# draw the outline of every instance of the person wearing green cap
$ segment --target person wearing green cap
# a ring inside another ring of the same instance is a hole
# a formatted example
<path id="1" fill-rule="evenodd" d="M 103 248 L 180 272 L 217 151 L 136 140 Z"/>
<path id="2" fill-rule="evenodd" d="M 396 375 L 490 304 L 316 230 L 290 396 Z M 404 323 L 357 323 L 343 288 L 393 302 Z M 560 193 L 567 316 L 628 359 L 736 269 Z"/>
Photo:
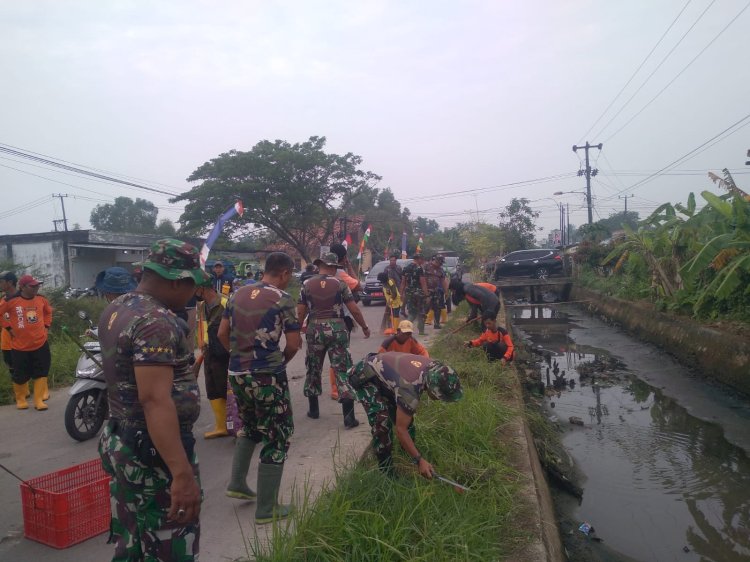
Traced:
<path id="1" fill-rule="evenodd" d="M 198 249 L 174 238 L 155 241 L 142 265 L 143 273 L 138 288 L 112 301 L 101 315 L 98 327 L 110 410 L 110 418 L 100 438 L 99 451 L 105 471 L 112 476 L 110 491 L 112 507 L 111 541 L 115 546 L 114 560 L 175 560 L 178 552 L 180 561 L 187 562 L 198 559 L 200 527 L 199 520 L 202 491 L 192 429 L 200 413 L 200 394 L 189 360 L 192 354 L 187 341 L 187 326 L 174 312 L 183 309 L 195 292 L 196 286 L 206 281 L 209 275 L 201 269 Z"/>
<path id="2" fill-rule="evenodd" d="M 414 442 L 415 429 L 412 423 L 424 391 L 430 398 L 450 402 L 460 400 L 463 395 L 459 377 L 451 367 L 437 360 L 414 354 L 398 352 L 370 353 L 366 358 L 360 361 L 347 372 L 345 382 L 365 409 L 373 438 L 373 446 L 380 470 L 387 474 L 393 474 L 392 445 L 392 434 L 394 425 L 399 442 L 423 477 L 431 479 L 434 471 L 432 464 L 422 457 Z"/>

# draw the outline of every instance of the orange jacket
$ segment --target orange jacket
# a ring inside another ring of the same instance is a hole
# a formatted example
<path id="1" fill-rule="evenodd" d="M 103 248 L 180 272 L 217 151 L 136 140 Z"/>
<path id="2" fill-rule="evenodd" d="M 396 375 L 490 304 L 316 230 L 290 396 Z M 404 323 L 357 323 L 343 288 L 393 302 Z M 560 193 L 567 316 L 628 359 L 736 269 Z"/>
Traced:
<path id="1" fill-rule="evenodd" d="M 509 333 L 501 327 L 498 327 L 497 331 L 493 332 L 489 330 L 485 330 L 477 339 L 471 341 L 471 345 L 474 347 L 480 346 L 484 343 L 489 343 L 502 342 L 508 347 L 503 357 L 504 359 L 509 360 L 512 358 L 514 350 L 514 346 Z"/>
<path id="2" fill-rule="evenodd" d="M 393 336 L 383 341 L 377 353 L 394 352 L 400 352 L 414 354 L 429 357 L 427 350 L 418 341 L 411 337 L 403 344 L 400 344 Z"/>
<path id="3" fill-rule="evenodd" d="M 12 349 L 19 351 L 32 351 L 40 348 L 47 340 L 47 331 L 52 321 L 52 314 L 53 310 L 46 298 L 38 294 L 30 300 L 18 295 L 8 301 L 4 300 L 0 301 L 0 315 L 9 314 L 9 323 L 13 333 L 12 342 Z"/>

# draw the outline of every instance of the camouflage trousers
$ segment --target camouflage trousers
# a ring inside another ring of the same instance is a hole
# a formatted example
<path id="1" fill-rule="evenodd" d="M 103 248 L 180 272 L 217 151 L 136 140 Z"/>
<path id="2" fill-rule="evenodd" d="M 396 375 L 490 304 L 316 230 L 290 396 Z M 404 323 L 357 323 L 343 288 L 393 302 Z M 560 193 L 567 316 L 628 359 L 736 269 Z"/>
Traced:
<path id="1" fill-rule="evenodd" d="M 439 326 L 442 310 L 445 306 L 445 292 L 441 289 L 431 290 L 429 297 L 429 306 L 428 310 L 432 310 L 433 312 L 434 325 Z"/>
<path id="2" fill-rule="evenodd" d="M 289 446 L 289 439 L 294 431 L 291 402 L 286 370 L 276 374 L 264 373 L 230 374 L 229 379 L 233 392 L 236 397 L 240 416 L 243 423 L 242 433 L 249 439 L 262 445 L 260 456 L 261 462 L 269 464 L 284 464 Z"/>
<path id="3" fill-rule="evenodd" d="M 378 458 L 384 455 L 391 456 L 393 444 L 393 429 L 395 425 L 397 404 L 392 389 L 385 388 L 385 384 L 376 378 L 372 378 L 356 389 L 347 383 L 347 387 L 353 392 L 356 398 L 362 405 L 366 413 L 371 430 L 373 450 Z M 411 439 L 415 440 L 416 432 L 413 419 L 408 428 Z"/>
<path id="4" fill-rule="evenodd" d="M 427 305 L 426 298 L 422 290 L 421 289 L 413 290 L 405 289 L 404 303 L 406 307 L 406 315 L 409 321 L 414 322 L 416 319 L 419 334 L 425 334 L 425 317 Z"/>
<path id="5" fill-rule="evenodd" d="M 354 396 L 343 383 L 346 372 L 352 367 L 352 360 L 348 349 L 349 343 L 349 333 L 343 320 L 337 319 L 332 319 L 313 323 L 308 326 L 306 337 L 307 351 L 305 360 L 306 370 L 306 377 L 304 385 L 304 396 L 319 396 L 322 392 L 321 376 L 326 353 L 327 353 L 336 378 L 336 384 L 340 402 L 346 400 L 353 400 Z"/>
<path id="6" fill-rule="evenodd" d="M 110 483 L 110 496 L 112 516 L 108 543 L 115 543 L 115 553 L 111 562 L 193 562 L 198 560 L 200 529 L 199 522 L 187 525 L 168 520 L 167 516 L 171 503 L 170 491 L 171 476 L 167 470 L 158 466 L 152 466 L 142 461 L 137 454 L 138 447 L 129 440 L 113 432 L 112 427 L 108 422 L 99 441 L 99 451 L 104 470 L 113 477 Z M 193 451 L 189 458 L 196 478 L 200 484 L 197 456 Z"/>

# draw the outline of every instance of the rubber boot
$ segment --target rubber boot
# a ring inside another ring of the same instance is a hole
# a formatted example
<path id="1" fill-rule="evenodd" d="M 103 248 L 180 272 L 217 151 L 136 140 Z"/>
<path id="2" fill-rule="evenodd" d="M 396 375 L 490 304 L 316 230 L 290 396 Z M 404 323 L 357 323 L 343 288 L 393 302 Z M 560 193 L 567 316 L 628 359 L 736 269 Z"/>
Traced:
<path id="1" fill-rule="evenodd" d="M 45 377 L 44 382 L 45 380 L 42 395 L 42 400 L 46 402 L 49 398 L 50 396 L 48 387 L 47 382 L 47 377 L 46 379 Z"/>
<path id="2" fill-rule="evenodd" d="M 246 437 L 238 437 L 236 443 L 232 463 L 231 480 L 224 495 L 231 498 L 246 500 L 251 500 L 257 497 L 256 493 L 248 486 L 246 480 L 253 452 L 257 443 Z"/>
<path id="3" fill-rule="evenodd" d="M 286 518 L 290 515 L 293 510 L 293 505 L 278 505 L 277 499 L 283 472 L 283 464 L 272 464 L 260 463 L 258 470 L 257 488 L 258 492 L 255 519 L 256 524 L 263 524 Z"/>
<path id="4" fill-rule="evenodd" d="M 318 396 L 308 396 L 309 407 L 309 411 L 307 412 L 307 416 L 313 419 L 319 419 L 319 409 Z"/>
<path id="5" fill-rule="evenodd" d="M 377 453 L 378 467 L 381 472 L 386 476 L 391 477 L 395 477 L 395 472 L 391 453 Z"/>
<path id="6" fill-rule="evenodd" d="M 210 404 L 215 417 L 215 429 L 212 431 L 204 433 L 204 439 L 210 439 L 229 436 L 226 423 L 226 399 L 221 398 L 219 399 L 210 400 Z"/>
<path id="7" fill-rule="evenodd" d="M 21 410 L 28 409 L 28 403 L 26 399 L 29 394 L 29 386 L 28 382 L 20 385 L 14 383 L 13 386 L 17 409 Z"/>
<path id="8" fill-rule="evenodd" d="M 330 395 L 332 400 L 338 400 L 338 391 L 337 389 L 335 373 L 333 368 L 329 368 L 329 375 L 331 391 Z"/>
<path id="9" fill-rule="evenodd" d="M 355 418 L 354 409 L 354 400 L 344 400 L 342 403 L 342 408 L 344 420 L 344 424 L 346 429 L 350 429 L 359 426 L 359 421 Z"/>
<path id="10" fill-rule="evenodd" d="M 47 377 L 40 377 L 33 380 L 33 395 L 34 405 L 35 409 L 40 411 L 47 410 L 48 408 L 47 404 L 45 404 L 42 397 L 47 389 Z"/>

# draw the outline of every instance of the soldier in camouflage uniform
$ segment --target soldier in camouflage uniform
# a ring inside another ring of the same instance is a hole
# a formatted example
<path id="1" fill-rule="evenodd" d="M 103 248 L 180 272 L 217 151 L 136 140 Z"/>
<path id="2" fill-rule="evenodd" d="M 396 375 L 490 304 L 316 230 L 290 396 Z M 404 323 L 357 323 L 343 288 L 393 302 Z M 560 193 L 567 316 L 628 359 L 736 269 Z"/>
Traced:
<path id="1" fill-rule="evenodd" d="M 426 282 L 429 293 L 429 310 L 433 310 L 433 327 L 436 329 L 442 329 L 440 322 L 442 310 L 445 306 L 445 297 L 448 287 L 448 281 L 443 267 L 444 257 L 436 254 L 432 256 L 430 263 L 424 267 Z"/>
<path id="2" fill-rule="evenodd" d="M 110 487 L 112 518 L 109 542 L 115 544 L 114 561 L 193 561 L 198 559 L 201 493 L 198 462 L 194 450 L 193 425 L 200 413 L 199 390 L 189 362 L 191 354 L 186 337 L 187 325 L 172 312 L 182 309 L 195 292 L 196 284 L 204 282 L 208 276 L 200 267 L 198 250 L 191 245 L 174 239 L 164 239 L 153 244 L 143 266 L 143 276 L 136 290 L 114 300 L 101 315 L 98 330 L 102 350 L 104 373 L 107 382 L 110 418 L 100 438 L 99 451 L 105 471 L 112 476 Z"/>
<path id="3" fill-rule="evenodd" d="M 277 504 L 277 498 L 291 435 L 294 429 L 286 366 L 300 348 L 300 326 L 296 314 L 294 300 L 285 290 L 292 276 L 294 264 L 290 256 L 280 252 L 268 254 L 262 279 L 257 283 L 240 288 L 231 295 L 219 327 L 218 338 L 230 352 L 229 379 L 238 404 L 243 430 L 237 435 L 230 482 L 226 492 L 226 496 L 238 499 L 255 499 L 256 493 L 248 487 L 246 480 L 252 455 L 256 445 L 261 444 L 257 482 L 256 523 L 266 523 L 287 517 L 291 512 L 292 506 Z M 280 347 L 282 332 L 287 340 L 283 351 Z"/>
<path id="4" fill-rule="evenodd" d="M 373 445 L 380 469 L 389 475 L 393 471 L 392 452 L 392 429 L 395 423 L 397 437 L 402 447 L 411 458 L 422 476 L 429 479 L 433 473 L 433 466 L 419 454 L 414 441 L 413 418 L 417 410 L 422 392 L 426 391 L 430 398 L 451 402 L 459 400 L 462 396 L 461 384 L 457 374 L 452 368 L 438 361 L 419 355 L 397 352 L 373 353 L 357 363 L 347 374 L 347 384 L 366 410 L 373 437 Z"/>
<path id="5" fill-rule="evenodd" d="M 414 261 L 404 268 L 400 288 L 400 292 L 404 297 L 404 303 L 408 320 L 412 322 L 416 319 L 419 332 L 420 335 L 424 335 L 426 299 L 428 291 L 424 269 L 424 259 L 422 253 L 416 253 L 412 256 Z"/>
<path id="6" fill-rule="evenodd" d="M 313 262 L 319 269 L 319 275 L 312 277 L 305 282 L 300 293 L 297 311 L 299 317 L 303 318 L 309 313 L 307 333 L 306 375 L 304 394 L 308 397 L 309 405 L 308 416 L 314 419 L 319 418 L 319 408 L 318 397 L 322 392 L 321 375 L 326 352 L 328 353 L 331 366 L 335 373 L 339 399 L 342 405 L 344 424 L 347 429 L 360 425 L 354 415 L 354 396 L 342 385 L 346 371 L 352 366 L 352 360 L 348 349 L 349 343 L 349 332 L 344 320 L 345 307 L 361 327 L 366 338 L 370 337 L 370 331 L 359 308 L 355 302 L 351 291 L 345 282 L 336 278 L 336 271 L 339 266 L 337 254 L 329 253 Z"/>

